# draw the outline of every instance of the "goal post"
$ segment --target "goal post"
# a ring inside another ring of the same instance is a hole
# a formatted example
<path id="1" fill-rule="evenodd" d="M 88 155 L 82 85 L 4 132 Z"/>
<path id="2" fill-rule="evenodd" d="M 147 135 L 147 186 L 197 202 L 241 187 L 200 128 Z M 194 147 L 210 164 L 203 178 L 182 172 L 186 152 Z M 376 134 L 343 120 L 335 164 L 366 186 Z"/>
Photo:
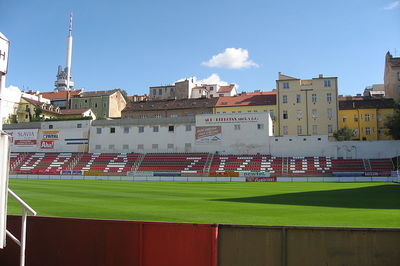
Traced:
<path id="1" fill-rule="evenodd" d="M 6 245 L 6 232 L 7 210 L 8 188 L 9 163 L 10 145 L 9 146 L 10 140 L 10 136 L 4 132 L 0 131 L 0 188 L 0 248 L 3 249 Z"/>

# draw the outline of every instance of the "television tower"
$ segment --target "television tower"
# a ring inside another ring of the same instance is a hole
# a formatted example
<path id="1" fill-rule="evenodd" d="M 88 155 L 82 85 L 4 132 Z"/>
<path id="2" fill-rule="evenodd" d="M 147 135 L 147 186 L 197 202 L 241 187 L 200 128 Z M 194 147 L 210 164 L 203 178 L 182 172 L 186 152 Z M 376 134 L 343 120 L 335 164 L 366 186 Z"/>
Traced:
<path id="1" fill-rule="evenodd" d="M 72 12 L 70 15 L 69 28 L 69 32 L 67 40 L 67 47 L 66 62 L 66 66 L 63 71 L 61 65 L 58 66 L 57 79 L 55 83 L 55 91 L 66 91 L 73 90 L 74 82 L 72 81 L 71 70 L 72 48 L 72 39 L 73 41 L 72 32 Z"/>

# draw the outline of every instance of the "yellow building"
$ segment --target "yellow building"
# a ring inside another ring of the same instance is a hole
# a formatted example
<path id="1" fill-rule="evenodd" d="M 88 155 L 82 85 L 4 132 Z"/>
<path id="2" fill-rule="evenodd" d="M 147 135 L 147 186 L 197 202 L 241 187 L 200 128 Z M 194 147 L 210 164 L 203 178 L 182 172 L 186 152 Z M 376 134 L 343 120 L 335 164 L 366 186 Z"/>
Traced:
<path id="1" fill-rule="evenodd" d="M 277 116 L 278 130 L 277 135 L 296 135 L 300 136 L 305 135 L 327 135 L 332 136 L 338 127 L 338 103 L 337 98 L 338 96 L 337 77 L 324 77 L 320 74 L 318 78 L 313 78 L 309 80 L 303 80 L 285 75 L 279 73 L 279 78 L 276 82 L 278 95 L 277 100 L 278 112 Z"/>
<path id="2" fill-rule="evenodd" d="M 277 112 L 276 97 L 276 92 L 272 91 L 273 92 L 265 92 L 245 93 L 235 96 L 231 96 L 219 97 L 214 109 L 213 113 L 216 114 L 242 113 L 246 113 L 269 112 L 273 123 L 273 133 L 275 137 L 277 130 L 277 121 L 276 116 Z"/>
<path id="3" fill-rule="evenodd" d="M 393 99 L 356 99 L 339 100 L 339 127 L 342 128 L 346 126 L 355 131 L 354 140 L 388 140 L 392 138 L 385 134 L 388 132 L 384 125 L 387 116 L 394 114 L 394 107 L 395 103 Z"/>

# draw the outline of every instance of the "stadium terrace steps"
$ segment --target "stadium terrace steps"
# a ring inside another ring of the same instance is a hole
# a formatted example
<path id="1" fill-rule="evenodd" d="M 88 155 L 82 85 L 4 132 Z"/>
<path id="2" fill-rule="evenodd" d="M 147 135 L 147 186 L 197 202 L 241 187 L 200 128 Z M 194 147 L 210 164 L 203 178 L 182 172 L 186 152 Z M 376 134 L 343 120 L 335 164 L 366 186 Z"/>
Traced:
<path id="1" fill-rule="evenodd" d="M 175 172 L 189 174 L 240 172 L 268 172 L 274 175 L 288 176 L 327 175 L 337 172 L 387 172 L 393 169 L 392 159 L 335 159 L 323 156 L 315 157 L 278 157 L 262 154 L 244 155 L 197 153 L 149 153 L 145 154 L 131 153 L 55 153 L 51 152 L 45 153 L 41 152 L 33 153 L 17 153 L 13 152 L 10 156 L 10 172 L 16 174 L 59 174 L 63 170 L 72 170 L 98 172 L 121 175 L 125 175 L 130 171 L 147 172 Z M 367 170 L 366 164 L 370 165 Z"/>
<path id="2" fill-rule="evenodd" d="M 136 171 L 162 172 L 171 172 L 194 173 L 203 173 L 205 164 L 208 157 L 208 153 L 147 153 L 144 157 L 142 161 Z"/>

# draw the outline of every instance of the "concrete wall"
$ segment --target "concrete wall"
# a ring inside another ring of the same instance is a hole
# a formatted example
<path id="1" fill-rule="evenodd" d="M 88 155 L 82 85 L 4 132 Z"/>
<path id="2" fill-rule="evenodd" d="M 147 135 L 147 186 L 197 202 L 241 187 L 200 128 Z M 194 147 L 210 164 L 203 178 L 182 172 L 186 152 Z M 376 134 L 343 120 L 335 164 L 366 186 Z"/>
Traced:
<path id="1" fill-rule="evenodd" d="M 400 229 L 368 228 L 337 228 L 303 227 L 262 226 L 219 225 L 218 256 L 218 266 L 250 265 L 255 266 L 288 266 L 353 265 L 373 266 L 387 265 L 397 265 L 400 260 Z"/>

